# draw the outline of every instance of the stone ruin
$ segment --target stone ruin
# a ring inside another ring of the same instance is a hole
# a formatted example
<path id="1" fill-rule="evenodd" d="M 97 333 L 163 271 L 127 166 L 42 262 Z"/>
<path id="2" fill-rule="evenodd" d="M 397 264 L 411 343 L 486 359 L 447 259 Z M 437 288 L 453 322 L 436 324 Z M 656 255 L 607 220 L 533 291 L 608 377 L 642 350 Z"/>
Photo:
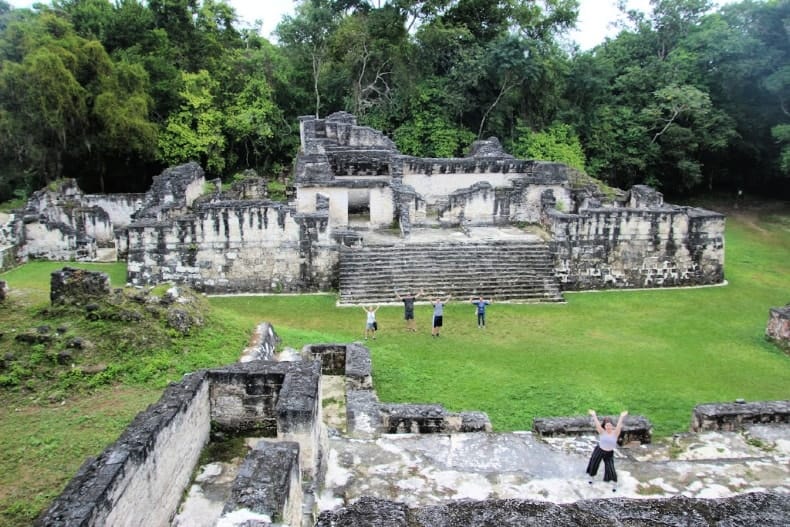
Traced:
<path id="1" fill-rule="evenodd" d="M 790 351 L 790 304 L 783 307 L 771 308 L 769 312 L 769 319 L 767 325 L 765 334 L 767 339 L 775 343 L 781 348 L 786 351 Z"/>
<path id="2" fill-rule="evenodd" d="M 50 283 L 50 300 L 53 305 L 66 304 L 72 304 L 81 305 L 110 295 L 111 291 L 109 276 L 105 273 L 88 271 L 70 267 L 66 267 L 52 273 Z"/>
<path id="3" fill-rule="evenodd" d="M 635 186 L 629 191 L 604 191 L 575 170 L 558 163 L 515 159 L 493 138 L 474 143 L 467 158 L 419 158 L 401 154 L 390 139 L 375 129 L 357 125 L 355 116 L 340 111 L 325 118 L 300 117 L 301 148 L 295 162 L 295 196 L 287 204 L 268 199 L 264 179 L 250 178 L 223 192 L 217 182 L 207 185 L 202 168 L 192 163 L 168 169 L 155 179 L 148 193 L 131 195 L 90 195 L 82 193 L 73 180 L 35 193 L 22 211 L 17 211 L 0 231 L 2 263 L 38 258 L 93 261 L 121 259 L 127 262 L 129 283 L 142 285 L 176 281 L 208 293 L 310 292 L 340 290 L 340 303 L 390 302 L 396 290 L 436 290 L 461 296 L 473 293 L 516 301 L 561 301 L 561 291 L 719 284 L 724 280 L 724 216 L 708 210 L 664 204 L 662 195 L 649 187 Z M 429 269 L 438 262 L 446 263 L 447 283 L 436 284 Z M 403 262 L 427 272 L 404 273 Z M 500 267 L 493 269 L 479 267 L 477 261 L 494 262 Z M 524 224 L 540 230 L 539 236 L 525 234 Z"/>
<path id="4" fill-rule="evenodd" d="M 195 372 L 168 386 L 159 401 L 137 416 L 116 442 L 94 459 L 88 459 L 62 493 L 36 521 L 37 526 L 158 526 L 181 525 L 177 516 L 202 451 L 216 433 L 261 437 L 248 451 L 231 486 L 215 525 L 240 526 L 286 525 L 296 527 L 352 525 L 449 527 L 473 525 L 519 526 L 536 524 L 557 526 L 620 525 L 625 517 L 633 525 L 655 524 L 680 526 L 737 525 L 784 526 L 790 511 L 789 496 L 770 492 L 754 492 L 721 499 L 700 498 L 584 500 L 561 504 L 548 501 L 500 499 L 450 501 L 437 506 L 414 506 L 377 496 L 365 496 L 330 510 L 319 508 L 317 498 L 326 484 L 329 433 L 323 418 L 322 384 L 331 376 L 341 378 L 347 407 L 345 429 L 350 441 L 383 438 L 389 434 L 492 434 L 487 416 L 482 412 L 450 413 L 438 405 L 380 403 L 372 385 L 370 351 L 359 343 L 307 345 L 298 355 L 282 362 L 273 352 L 279 339 L 270 324 L 260 324 L 244 354 L 246 362 Z M 753 422 L 787 422 L 789 400 L 741 406 L 737 420 L 731 419 L 732 409 L 724 405 L 694 410 L 707 415 L 704 426 L 725 427 Z M 535 422 L 545 435 L 583 433 L 591 429 L 578 418 L 551 418 Z M 628 416 L 624 440 L 649 440 L 651 425 L 644 417 Z M 199 506 L 202 516 L 210 513 Z"/>

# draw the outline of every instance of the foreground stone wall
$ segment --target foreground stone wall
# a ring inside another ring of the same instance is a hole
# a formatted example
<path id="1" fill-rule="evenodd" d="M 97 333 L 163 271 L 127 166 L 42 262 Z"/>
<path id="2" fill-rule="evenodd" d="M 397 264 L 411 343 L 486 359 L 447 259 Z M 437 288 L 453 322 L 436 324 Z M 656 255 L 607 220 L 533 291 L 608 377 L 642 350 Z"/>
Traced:
<path id="1" fill-rule="evenodd" d="M 510 500 L 460 501 L 438 506 L 410 507 L 405 504 L 376 498 L 363 497 L 352 505 L 321 513 L 315 527 L 327 527 L 359 525 L 374 525 L 378 527 L 461 527 L 474 526 L 520 527 L 531 525 L 550 527 L 607 527 L 659 525 L 663 526 L 708 527 L 715 525 L 785 527 L 790 516 L 790 496 L 767 493 L 753 493 L 726 499 L 712 500 L 677 497 L 666 500 L 644 499 L 589 500 L 566 504 L 556 504 L 544 501 Z"/>
<path id="2" fill-rule="evenodd" d="M 553 209 L 545 211 L 543 224 L 553 237 L 551 245 L 555 260 L 555 272 L 564 290 L 589 290 L 611 288 L 640 288 L 716 284 L 724 281 L 724 218 L 722 214 L 695 208 L 663 205 L 644 209 L 638 206 L 589 208 L 580 210 L 578 214 L 566 214 Z"/>
<path id="3" fill-rule="evenodd" d="M 209 441 L 210 421 L 209 387 L 204 372 L 187 376 L 179 383 L 168 387 L 160 400 L 135 418 L 119 439 L 95 459 L 89 460 L 82 466 L 63 492 L 35 523 L 41 527 L 65 527 L 106 525 L 136 527 L 143 525 L 155 527 L 168 525 L 190 480 L 202 448 Z"/>
<path id="4" fill-rule="evenodd" d="M 292 482 L 294 469 L 308 476 L 314 473 L 319 457 L 318 430 L 321 424 L 320 401 L 320 362 L 281 363 L 254 361 L 186 375 L 183 380 L 168 387 L 160 400 L 138 415 L 117 441 L 96 458 L 86 462 L 64 491 L 36 521 L 37 526 L 45 527 L 101 526 L 168 526 L 176 512 L 203 448 L 208 443 L 212 422 L 215 428 L 248 433 L 265 433 L 282 440 L 297 443 L 298 465 L 288 464 L 286 481 Z M 289 514 L 296 514 L 301 488 L 286 490 Z"/>

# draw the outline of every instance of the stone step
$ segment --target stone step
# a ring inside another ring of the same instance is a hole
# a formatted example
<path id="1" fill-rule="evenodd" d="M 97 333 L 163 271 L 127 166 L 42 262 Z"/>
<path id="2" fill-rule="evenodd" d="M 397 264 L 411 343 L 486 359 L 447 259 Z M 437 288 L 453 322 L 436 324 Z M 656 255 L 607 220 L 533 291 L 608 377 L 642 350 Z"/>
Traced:
<path id="1" fill-rule="evenodd" d="M 394 301 L 395 291 L 415 291 L 424 290 L 427 294 L 452 295 L 459 300 L 475 294 L 507 301 L 544 302 L 563 301 L 558 283 L 555 278 L 551 254 L 546 244 L 534 242 L 492 242 L 488 243 L 441 243 L 433 245 L 387 245 L 358 248 L 345 248 L 341 250 L 339 267 L 340 303 L 384 303 Z"/>

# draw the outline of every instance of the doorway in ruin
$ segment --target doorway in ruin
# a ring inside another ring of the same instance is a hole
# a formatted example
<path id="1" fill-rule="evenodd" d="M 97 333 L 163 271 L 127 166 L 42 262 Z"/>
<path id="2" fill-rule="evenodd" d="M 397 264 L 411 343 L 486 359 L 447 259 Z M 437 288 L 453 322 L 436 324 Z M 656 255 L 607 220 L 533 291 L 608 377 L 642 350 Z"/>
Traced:
<path id="1" fill-rule="evenodd" d="M 349 189 L 348 194 L 348 217 L 349 227 L 368 228 L 370 220 L 370 193 L 369 189 Z"/>

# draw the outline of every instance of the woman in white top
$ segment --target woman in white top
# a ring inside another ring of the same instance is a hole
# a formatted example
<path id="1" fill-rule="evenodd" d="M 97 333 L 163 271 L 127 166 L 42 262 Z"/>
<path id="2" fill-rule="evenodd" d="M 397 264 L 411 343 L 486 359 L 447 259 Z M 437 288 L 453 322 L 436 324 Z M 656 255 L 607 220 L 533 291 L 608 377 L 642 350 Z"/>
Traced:
<path id="1" fill-rule="evenodd" d="M 621 431 L 624 419 L 628 412 L 624 410 L 620 415 L 617 424 L 613 426 L 611 418 L 605 417 L 603 420 L 603 426 L 599 421 L 595 411 L 590 409 L 588 413 L 592 416 L 596 429 L 599 434 L 599 441 L 592 454 L 587 467 L 586 472 L 591 478 L 596 476 L 601 461 L 604 461 L 604 482 L 612 481 L 615 485 L 617 481 L 617 476 L 614 465 L 614 451 L 617 445 L 617 441 Z M 613 486 L 612 491 L 616 492 L 616 486 Z M 587 483 L 592 484 L 592 478 Z"/>
<path id="2" fill-rule="evenodd" d="M 364 335 L 366 341 L 370 335 L 375 341 L 376 337 L 377 325 L 375 314 L 380 306 L 368 306 L 367 308 L 363 307 L 366 313 L 366 323 Z"/>

